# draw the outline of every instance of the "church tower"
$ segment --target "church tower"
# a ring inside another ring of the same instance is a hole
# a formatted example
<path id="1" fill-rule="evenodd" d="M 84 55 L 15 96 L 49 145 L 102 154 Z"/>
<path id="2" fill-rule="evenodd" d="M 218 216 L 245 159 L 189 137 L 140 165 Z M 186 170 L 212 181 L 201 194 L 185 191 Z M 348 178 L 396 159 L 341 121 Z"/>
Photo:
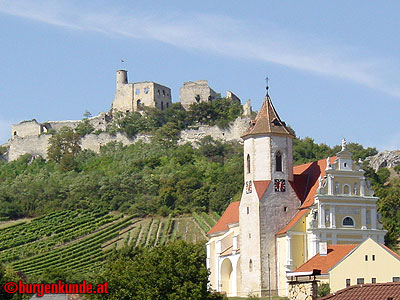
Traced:
<path id="1" fill-rule="evenodd" d="M 242 296 L 250 294 L 265 296 L 271 290 L 273 294 L 277 294 L 277 262 L 276 258 L 275 233 L 286 225 L 295 214 L 299 206 L 299 201 L 292 186 L 293 182 L 293 165 L 292 144 L 294 135 L 280 118 L 273 105 L 270 97 L 267 91 L 262 107 L 251 126 L 242 137 L 244 141 L 244 187 L 239 209 L 240 231 L 240 255 Z M 290 271 L 291 263 L 290 258 L 286 263 Z"/>

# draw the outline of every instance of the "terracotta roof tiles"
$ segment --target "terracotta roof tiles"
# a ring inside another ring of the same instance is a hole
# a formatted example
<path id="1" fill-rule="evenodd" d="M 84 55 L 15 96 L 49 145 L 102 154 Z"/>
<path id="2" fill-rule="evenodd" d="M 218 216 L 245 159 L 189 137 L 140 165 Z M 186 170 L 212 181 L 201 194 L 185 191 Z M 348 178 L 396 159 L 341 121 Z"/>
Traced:
<path id="1" fill-rule="evenodd" d="M 308 211 L 309 210 L 305 209 L 297 212 L 296 214 L 289 222 L 284 228 L 277 233 L 275 234 L 277 235 L 285 233 L 298 222 L 301 218 L 301 217 L 305 215 Z"/>
<path id="2" fill-rule="evenodd" d="M 279 117 L 276 111 L 268 94 L 267 94 L 264 101 L 262 106 L 254 121 L 252 126 L 242 135 L 242 138 L 251 135 L 267 134 L 272 133 L 282 135 L 288 135 L 294 137 L 293 133 L 289 131 L 285 124 Z"/>
<path id="3" fill-rule="evenodd" d="M 338 244 L 334 245 L 328 245 L 327 255 L 322 256 L 318 253 L 295 270 L 294 272 L 302 272 L 311 271 L 315 269 L 321 270 L 321 274 L 328 274 L 329 269 L 336 265 L 337 263 L 358 245 L 354 244 Z"/>
<path id="4" fill-rule="evenodd" d="M 366 284 L 351 286 L 319 299 L 320 300 L 326 300 L 330 299 L 335 300 L 356 300 L 360 299 L 365 300 L 389 300 L 387 299 L 396 300 L 400 300 L 400 282 L 390 282 L 388 283 L 384 283 Z"/>
<path id="5" fill-rule="evenodd" d="M 239 208 L 240 202 L 238 201 L 239 202 L 234 202 L 229 205 L 221 217 L 216 224 L 212 227 L 208 233 L 209 234 L 218 233 L 216 232 L 226 231 L 230 228 L 228 226 L 229 224 L 238 223 L 239 221 Z"/>

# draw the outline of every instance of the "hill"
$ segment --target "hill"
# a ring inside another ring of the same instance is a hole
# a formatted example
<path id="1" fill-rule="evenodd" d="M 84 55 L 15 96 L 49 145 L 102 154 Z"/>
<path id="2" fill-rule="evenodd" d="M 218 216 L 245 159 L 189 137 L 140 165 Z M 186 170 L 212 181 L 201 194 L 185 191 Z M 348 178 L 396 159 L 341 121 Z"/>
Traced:
<path id="1" fill-rule="evenodd" d="M 217 213 L 204 213 L 174 217 L 170 214 L 168 217 L 138 218 L 117 213 L 108 213 L 104 211 L 76 209 L 78 210 L 62 210 L 29 220 L 24 220 L 18 223 L 3 223 L 0 232 L 0 263 L 10 265 L 15 271 L 20 272 L 27 276 L 40 277 L 51 271 L 60 270 L 72 277 L 95 271 L 100 268 L 105 258 L 115 249 L 127 245 L 135 247 L 151 247 L 168 243 L 177 239 L 182 239 L 191 243 L 204 242 L 208 239 L 206 233 L 216 222 L 219 217 Z"/>

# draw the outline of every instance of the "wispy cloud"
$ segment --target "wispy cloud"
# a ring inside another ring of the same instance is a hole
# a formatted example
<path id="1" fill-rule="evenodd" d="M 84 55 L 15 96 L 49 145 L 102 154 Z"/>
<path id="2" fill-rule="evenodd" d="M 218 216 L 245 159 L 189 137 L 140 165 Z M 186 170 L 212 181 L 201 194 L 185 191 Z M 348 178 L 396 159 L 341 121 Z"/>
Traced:
<path id="1" fill-rule="evenodd" d="M 397 83 L 387 79 L 387 70 L 390 64 L 382 59 L 360 54 L 360 50 L 339 45 L 333 45 L 329 42 L 304 34 L 285 32 L 269 24 L 268 30 L 264 29 L 266 24 L 250 24 L 243 20 L 238 20 L 227 16 L 208 14 L 189 14 L 173 13 L 163 14 L 151 13 L 141 14 L 116 8 L 107 8 L 96 9 L 74 5 L 70 2 L 5 0 L 0 2 L 0 13 L 16 16 L 74 30 L 93 31 L 112 36 L 117 35 L 134 39 L 147 39 L 169 44 L 182 48 L 192 48 L 197 50 L 240 59 L 248 59 L 277 64 L 291 68 L 339 78 L 357 83 L 400 99 L 400 90 Z M 396 75 L 391 78 L 400 78 Z"/>

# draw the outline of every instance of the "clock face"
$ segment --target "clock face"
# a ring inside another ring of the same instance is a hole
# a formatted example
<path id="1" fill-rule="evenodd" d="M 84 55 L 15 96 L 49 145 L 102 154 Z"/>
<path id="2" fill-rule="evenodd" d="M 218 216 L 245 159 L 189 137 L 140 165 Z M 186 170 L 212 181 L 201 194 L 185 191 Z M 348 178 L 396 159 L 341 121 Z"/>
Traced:
<path id="1" fill-rule="evenodd" d="M 274 186 L 275 192 L 285 192 L 286 190 L 286 186 L 285 179 L 275 179 L 274 182 Z"/>
<path id="2" fill-rule="evenodd" d="M 252 181 L 250 180 L 251 181 L 246 181 L 246 185 L 245 190 L 246 188 L 246 194 L 248 194 L 252 193 Z"/>

